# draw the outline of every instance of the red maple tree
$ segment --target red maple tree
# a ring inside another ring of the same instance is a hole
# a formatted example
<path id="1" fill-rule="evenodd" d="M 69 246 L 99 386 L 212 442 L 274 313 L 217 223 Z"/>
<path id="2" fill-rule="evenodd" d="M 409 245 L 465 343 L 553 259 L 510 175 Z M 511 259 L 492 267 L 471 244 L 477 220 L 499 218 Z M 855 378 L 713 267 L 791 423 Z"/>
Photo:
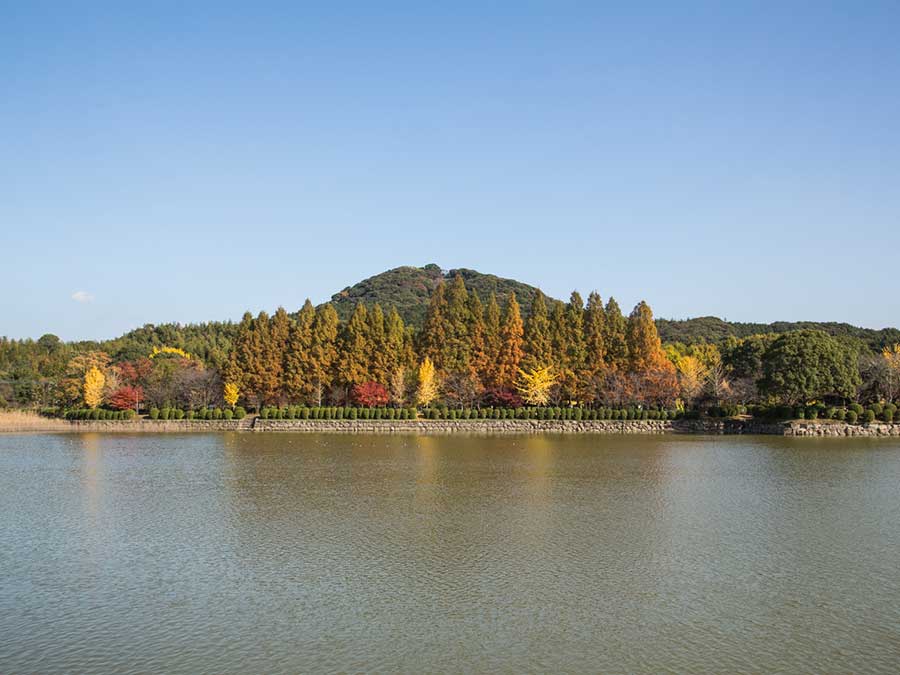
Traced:
<path id="1" fill-rule="evenodd" d="M 389 401 L 390 397 L 386 388 L 379 383 L 370 381 L 353 386 L 352 397 L 356 404 L 366 407 L 376 407 L 386 405 Z"/>
<path id="2" fill-rule="evenodd" d="M 125 385 L 115 390 L 109 397 L 109 404 L 113 407 L 120 410 L 135 409 L 143 399 L 144 393 L 142 386 L 135 386 Z"/>

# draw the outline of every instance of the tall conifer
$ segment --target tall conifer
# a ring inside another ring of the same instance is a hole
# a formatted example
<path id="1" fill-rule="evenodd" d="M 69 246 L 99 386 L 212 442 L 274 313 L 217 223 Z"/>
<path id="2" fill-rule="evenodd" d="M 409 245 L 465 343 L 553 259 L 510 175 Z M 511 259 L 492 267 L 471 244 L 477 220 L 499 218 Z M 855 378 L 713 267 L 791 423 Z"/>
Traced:
<path id="1" fill-rule="evenodd" d="M 482 382 L 486 387 L 498 386 L 500 352 L 501 346 L 501 315 L 496 296 L 492 291 L 484 312 L 485 369 L 482 377 Z"/>
<path id="2" fill-rule="evenodd" d="M 469 333 L 469 319 L 468 294 L 462 276 L 457 273 L 447 293 L 447 306 L 445 316 L 445 339 L 443 347 L 442 367 L 446 372 L 455 374 L 468 373 L 471 357 L 471 345 Z"/>
<path id="3" fill-rule="evenodd" d="M 447 306 L 445 284 L 442 278 L 432 292 L 426 314 L 424 323 L 420 337 L 420 354 L 421 358 L 429 357 L 437 371 L 443 368 L 443 355 L 447 337 L 446 332 L 446 322 Z"/>
<path id="4" fill-rule="evenodd" d="M 608 366 L 615 370 L 625 370 L 628 365 L 628 350 L 626 338 L 626 321 L 619 306 L 614 298 L 610 297 L 607 303 L 605 311 L 605 319 L 604 344 L 606 351 L 606 361 Z"/>
<path id="5" fill-rule="evenodd" d="M 310 401 L 320 406 L 325 392 L 332 385 L 338 352 L 337 340 L 339 325 L 338 315 L 331 304 L 327 303 L 316 310 L 312 333 L 311 356 L 309 362 Z"/>
<path id="6" fill-rule="evenodd" d="M 526 369 L 539 369 L 551 366 L 557 368 L 559 364 L 554 363 L 552 347 L 551 333 L 549 316 L 544 294 L 538 290 L 532 304 L 531 311 L 524 330 L 524 353 L 523 364 Z"/>
<path id="7" fill-rule="evenodd" d="M 514 389 L 523 355 L 523 336 L 524 330 L 519 305 L 513 292 L 511 292 L 508 299 L 500 336 L 500 350 L 497 365 L 497 385 L 507 389 Z"/>
<path id="8" fill-rule="evenodd" d="M 585 313 L 584 327 L 585 343 L 586 367 L 589 377 L 596 378 L 603 372 L 606 362 L 605 329 L 605 312 L 600 295 L 596 292 L 591 292 L 588 297 Z"/>
<path id="9" fill-rule="evenodd" d="M 368 314 L 364 303 L 357 303 L 350 318 L 341 328 L 340 335 L 340 348 L 337 365 L 337 378 L 339 383 L 348 388 L 371 380 L 368 361 L 370 356 Z"/>
<path id="10" fill-rule="evenodd" d="M 299 312 L 296 320 L 292 323 L 284 358 L 284 390 L 289 401 L 294 402 L 306 401 L 312 394 L 309 374 L 313 334 L 313 326 L 315 319 L 315 309 L 308 298 Z"/>
<path id="11" fill-rule="evenodd" d="M 566 348 L 567 356 L 566 360 L 567 372 L 564 384 L 569 396 L 578 400 L 591 400 L 587 385 L 586 362 L 586 348 L 584 332 L 584 305 L 581 295 L 576 291 L 572 291 L 566 310 L 566 329 L 567 333 Z"/>
<path id="12" fill-rule="evenodd" d="M 388 350 L 386 330 L 384 314 L 380 304 L 376 303 L 368 314 L 368 332 L 367 339 L 369 372 L 371 380 L 385 386 L 389 384 L 391 368 L 391 356 Z"/>

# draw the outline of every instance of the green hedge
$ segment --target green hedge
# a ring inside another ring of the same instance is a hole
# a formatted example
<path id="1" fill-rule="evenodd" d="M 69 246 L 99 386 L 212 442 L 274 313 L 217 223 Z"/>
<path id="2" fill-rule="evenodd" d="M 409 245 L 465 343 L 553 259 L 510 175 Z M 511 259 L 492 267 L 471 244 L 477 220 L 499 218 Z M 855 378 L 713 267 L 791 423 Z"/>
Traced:
<path id="1" fill-rule="evenodd" d="M 131 421 L 137 416 L 134 410 L 108 410 L 107 409 L 81 409 L 65 411 L 62 415 L 64 419 L 71 420 L 91 420 L 114 421 Z"/>
<path id="2" fill-rule="evenodd" d="M 517 419 L 528 420 L 670 420 L 679 418 L 682 414 L 674 410 L 625 408 L 542 407 L 497 408 L 493 407 L 469 408 L 449 408 L 445 406 L 435 406 L 419 410 L 415 408 L 320 407 L 290 406 L 280 407 L 269 406 L 261 408 L 260 419 L 311 420 L 408 420 L 412 419 L 451 420 Z M 728 414 L 737 414 L 728 409 Z"/>

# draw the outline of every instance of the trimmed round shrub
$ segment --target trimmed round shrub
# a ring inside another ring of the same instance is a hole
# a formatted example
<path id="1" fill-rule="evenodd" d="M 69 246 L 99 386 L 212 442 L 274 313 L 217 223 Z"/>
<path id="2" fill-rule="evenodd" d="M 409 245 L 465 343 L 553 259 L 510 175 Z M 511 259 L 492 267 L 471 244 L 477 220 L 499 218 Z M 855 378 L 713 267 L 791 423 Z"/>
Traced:
<path id="1" fill-rule="evenodd" d="M 846 414 L 846 419 L 847 423 L 852 424 L 856 424 L 858 420 L 858 415 L 856 411 L 850 408 Z"/>
<path id="2" fill-rule="evenodd" d="M 159 409 L 154 407 L 150 409 L 149 414 L 151 420 L 155 420 L 159 419 L 160 415 L 160 411 Z"/>
<path id="3" fill-rule="evenodd" d="M 875 411 L 871 409 L 866 410 L 864 414 L 864 419 L 865 423 L 870 424 L 876 421 L 876 415 Z"/>
<path id="4" fill-rule="evenodd" d="M 881 404 L 876 402 L 870 405 L 869 408 L 871 410 L 875 413 L 876 416 L 880 416 L 885 408 Z"/>
<path id="5" fill-rule="evenodd" d="M 223 412 L 223 416 L 225 420 L 232 420 L 234 416 L 234 412 L 230 409 L 225 409 Z"/>
<path id="6" fill-rule="evenodd" d="M 854 402 L 847 407 L 858 415 L 857 416 L 861 415 L 865 411 L 862 405 L 858 403 Z"/>
<path id="7" fill-rule="evenodd" d="M 882 418 L 884 422 L 888 423 L 892 423 L 894 418 L 894 411 L 887 408 L 885 408 L 882 413 Z"/>
<path id="8" fill-rule="evenodd" d="M 844 421 L 847 415 L 847 411 L 842 408 L 834 410 L 830 417 L 835 420 L 840 421 Z"/>
<path id="9" fill-rule="evenodd" d="M 237 406 L 234 410 L 234 415 L 233 413 L 234 419 L 239 420 L 245 418 L 247 414 L 245 409 L 241 406 Z"/>
<path id="10" fill-rule="evenodd" d="M 818 407 L 811 406 L 806 409 L 806 418 L 812 420 L 818 419 L 819 413 Z"/>

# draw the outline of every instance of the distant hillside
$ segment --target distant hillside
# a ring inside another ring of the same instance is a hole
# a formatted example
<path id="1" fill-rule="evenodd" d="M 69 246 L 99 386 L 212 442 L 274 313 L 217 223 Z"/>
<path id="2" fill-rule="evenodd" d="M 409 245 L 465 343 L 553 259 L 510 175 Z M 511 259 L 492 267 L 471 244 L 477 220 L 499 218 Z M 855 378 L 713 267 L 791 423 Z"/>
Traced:
<path id="1" fill-rule="evenodd" d="M 889 344 L 900 342 L 900 330 L 893 328 L 877 330 L 856 327 L 846 323 L 830 322 L 775 322 L 770 324 L 754 323 L 728 322 L 716 317 L 707 316 L 684 320 L 674 320 L 660 319 L 656 321 L 659 333 L 663 342 L 680 342 L 685 343 L 708 342 L 715 343 L 724 340 L 730 336 L 741 338 L 756 334 L 775 333 L 783 333 L 795 330 L 808 329 L 821 330 L 838 337 L 851 337 L 864 341 L 872 350 L 880 350 Z"/>
<path id="2" fill-rule="evenodd" d="M 468 289 L 477 292 L 484 302 L 493 291 L 501 302 L 511 291 L 515 292 L 525 317 L 529 314 L 537 288 L 519 281 L 503 278 L 469 269 L 451 269 L 445 273 L 436 263 L 421 267 L 406 266 L 392 269 L 368 278 L 333 295 L 331 301 L 342 321 L 349 318 L 355 305 L 361 302 L 369 306 L 379 302 L 384 309 L 396 307 L 406 323 L 418 329 L 422 326 L 431 292 L 441 278 L 448 282 L 458 274 L 462 275 Z M 683 320 L 658 319 L 656 323 L 662 341 L 688 343 L 705 342 L 718 343 L 731 336 L 740 338 L 755 334 L 780 333 L 803 329 L 818 329 L 838 337 L 850 337 L 866 343 L 871 349 L 880 351 L 886 345 L 900 342 L 900 330 L 893 328 L 873 330 L 835 322 L 794 322 L 754 323 L 728 322 L 716 317 L 707 316 Z M 629 308 L 623 308 L 627 315 Z"/>
<path id="3" fill-rule="evenodd" d="M 514 291 L 523 312 L 527 316 L 538 288 L 523 283 L 468 269 L 456 269 L 443 272 L 437 264 L 430 264 L 423 267 L 399 267 L 368 278 L 333 295 L 331 301 L 341 319 L 345 320 L 350 316 L 355 305 L 361 302 L 368 306 L 378 303 L 384 308 L 395 307 L 406 323 L 418 328 L 422 325 L 431 292 L 441 278 L 450 281 L 458 274 L 462 276 L 468 289 L 477 292 L 482 301 L 486 301 L 492 292 L 496 294 L 499 300 Z"/>

